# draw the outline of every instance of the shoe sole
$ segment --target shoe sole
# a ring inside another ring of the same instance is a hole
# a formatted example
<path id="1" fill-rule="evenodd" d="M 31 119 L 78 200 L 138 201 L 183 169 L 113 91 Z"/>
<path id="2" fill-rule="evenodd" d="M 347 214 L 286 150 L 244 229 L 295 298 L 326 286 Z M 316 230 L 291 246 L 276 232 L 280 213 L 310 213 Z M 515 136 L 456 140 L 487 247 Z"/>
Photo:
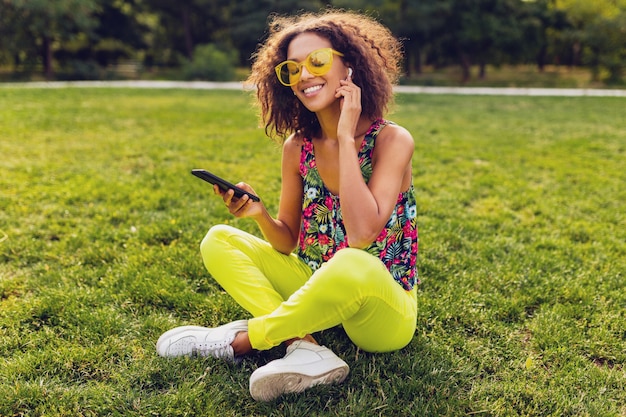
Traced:
<path id="1" fill-rule="evenodd" d="M 250 392 L 253 398 L 258 401 L 271 401 L 283 394 L 292 393 L 298 393 L 316 385 L 325 384 L 338 384 L 344 381 L 349 372 L 349 367 L 345 365 L 321 375 L 313 376 L 297 373 L 282 373 L 257 376 L 256 379 L 254 373 L 251 377 L 250 386 Z"/>

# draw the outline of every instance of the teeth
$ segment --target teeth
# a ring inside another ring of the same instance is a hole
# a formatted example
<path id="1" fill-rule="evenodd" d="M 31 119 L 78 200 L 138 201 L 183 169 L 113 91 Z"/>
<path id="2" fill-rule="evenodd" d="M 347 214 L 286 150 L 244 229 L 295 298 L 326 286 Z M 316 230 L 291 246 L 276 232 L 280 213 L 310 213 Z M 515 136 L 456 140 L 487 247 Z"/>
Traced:
<path id="1" fill-rule="evenodd" d="M 309 94 L 319 90 L 322 88 L 322 85 L 316 85 L 318 86 L 314 86 L 304 89 L 303 91 L 305 94 Z"/>

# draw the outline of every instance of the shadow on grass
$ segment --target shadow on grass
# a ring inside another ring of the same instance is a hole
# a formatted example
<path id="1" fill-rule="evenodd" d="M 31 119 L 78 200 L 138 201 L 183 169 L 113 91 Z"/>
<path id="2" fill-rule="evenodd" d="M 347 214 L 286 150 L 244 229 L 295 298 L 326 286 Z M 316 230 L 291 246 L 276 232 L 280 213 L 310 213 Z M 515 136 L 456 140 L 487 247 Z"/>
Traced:
<path id="1" fill-rule="evenodd" d="M 161 392 L 158 409 L 174 413 L 176 409 L 201 412 L 206 415 L 300 416 L 305 415 L 371 416 L 448 415 L 462 414 L 472 409 L 465 396 L 474 372 L 451 354 L 449 347 L 438 346 L 425 337 L 416 335 L 406 348 L 393 353 L 373 354 L 357 350 L 341 328 L 334 328 L 315 335 L 320 343 L 329 347 L 349 364 L 351 371 L 346 381 L 340 385 L 316 386 L 302 393 L 285 395 L 272 402 L 255 402 L 248 392 L 249 375 L 257 368 L 283 355 L 285 349 L 280 347 L 250 356 L 237 366 L 210 359 L 177 359 L 173 361 L 156 362 L 161 368 L 151 376 L 161 381 L 150 387 L 154 394 Z"/>

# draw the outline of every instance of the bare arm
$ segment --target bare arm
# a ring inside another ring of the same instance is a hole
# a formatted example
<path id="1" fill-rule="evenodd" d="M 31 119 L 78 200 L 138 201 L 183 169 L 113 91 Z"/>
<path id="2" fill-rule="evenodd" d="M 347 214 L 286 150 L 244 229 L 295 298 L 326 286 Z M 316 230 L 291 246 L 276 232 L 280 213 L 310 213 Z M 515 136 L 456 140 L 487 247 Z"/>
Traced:
<path id="1" fill-rule="evenodd" d="M 345 146 L 340 146 L 340 193 L 343 218 L 350 245 L 354 247 L 366 247 L 375 240 L 389 219 L 395 207 L 399 193 L 409 187 L 411 179 L 411 159 L 414 147 L 414 142 L 409 132 L 398 126 L 386 126 L 378 136 L 373 158 L 373 173 L 367 185 L 363 179 L 358 160 L 358 156 L 353 143 Z"/>
<path id="2" fill-rule="evenodd" d="M 358 160 L 358 154 L 355 145 L 355 131 L 361 117 L 361 89 L 348 78 L 337 91 L 337 97 L 343 96 L 337 132 L 337 137 L 339 144 L 339 190 L 344 224 L 350 246 L 362 248 L 372 243 L 380 233 L 393 212 L 399 193 L 409 187 L 411 180 L 411 160 L 414 148 L 413 138 L 406 129 L 393 125 L 386 126 L 378 135 L 372 159 L 373 167 L 372 175 L 367 185 L 363 179 Z"/>
<path id="3" fill-rule="evenodd" d="M 299 234 L 299 229 L 301 217 L 301 210 L 303 187 L 299 172 L 299 157 L 300 147 L 297 140 L 292 137 L 287 140 L 283 146 L 282 174 L 281 193 L 279 211 L 277 218 L 271 216 L 262 202 L 254 202 L 244 195 L 241 199 L 235 198 L 232 190 L 223 193 L 216 185 L 214 188 L 215 192 L 221 195 L 232 214 L 240 218 L 249 217 L 256 221 L 265 239 L 279 252 L 287 254 L 291 253 L 296 246 Z M 248 184 L 240 183 L 236 185 L 255 194 L 254 190 Z"/>
<path id="4" fill-rule="evenodd" d="M 303 187 L 302 181 L 299 171 L 299 165 L 301 145 L 299 141 L 293 136 L 286 140 L 283 146 L 281 193 L 279 205 L 279 211 L 276 219 L 269 223 L 267 218 L 256 219 L 262 232 L 265 237 L 275 249 L 283 253 L 287 254 L 292 252 L 296 246 L 298 241 L 301 218 Z"/>

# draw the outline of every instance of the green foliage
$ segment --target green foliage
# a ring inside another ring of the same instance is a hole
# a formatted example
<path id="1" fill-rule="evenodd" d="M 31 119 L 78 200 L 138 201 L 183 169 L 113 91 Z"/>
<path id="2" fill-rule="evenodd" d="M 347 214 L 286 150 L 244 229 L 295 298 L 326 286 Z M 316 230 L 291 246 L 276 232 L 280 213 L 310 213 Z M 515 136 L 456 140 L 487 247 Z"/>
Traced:
<path id="1" fill-rule="evenodd" d="M 591 68 L 594 79 L 600 79 L 600 70 L 605 69 L 608 73 L 608 81 L 611 83 L 618 83 L 623 81 L 623 74 L 626 69 L 626 11 L 624 11 L 613 18 L 599 18 L 588 26 L 586 36 L 586 43 L 591 52 L 588 55 L 588 63 Z"/>
<path id="2" fill-rule="evenodd" d="M 232 3 L 231 18 L 228 27 L 228 33 L 232 43 L 239 50 L 240 65 L 249 66 L 250 57 L 252 56 L 258 46 L 260 40 L 264 37 L 267 32 L 267 25 L 268 17 L 273 14 L 295 14 L 304 11 L 319 11 L 332 2 L 317 0 L 240 0 Z M 354 3 L 347 8 L 357 8 Z"/>
<path id="3" fill-rule="evenodd" d="M 315 335 L 347 361 L 352 372 L 341 386 L 319 387 L 266 404 L 253 402 L 248 393 L 248 379 L 253 369 L 282 354 L 281 348 L 253 355 L 237 366 L 210 359 L 163 359 L 156 356 L 154 344 L 161 332 L 180 324 L 214 325 L 247 316 L 204 270 L 197 245 L 210 225 L 227 222 L 257 234 L 253 222 L 232 218 L 206 184 L 189 174 L 191 168 L 208 168 L 234 181 L 247 180 L 275 213 L 280 189 L 280 151 L 260 130 L 247 92 L 122 89 L 0 89 L 0 94 L 0 300 L 0 415 L 57 416 L 95 415 L 322 416 L 488 415 L 493 416 L 623 416 L 626 412 L 626 292 L 624 287 L 626 268 L 626 173 L 623 168 L 626 152 L 626 109 L 621 98 L 551 98 L 400 95 L 392 119 L 409 129 L 415 138 L 414 171 L 420 229 L 420 262 L 419 315 L 414 340 L 399 352 L 374 355 L 356 350 L 339 327 Z"/>
<path id="4" fill-rule="evenodd" d="M 186 60 L 182 69 L 184 79 L 189 80 L 233 81 L 235 77 L 235 66 L 237 59 L 237 53 L 233 50 L 225 50 L 218 48 L 215 44 L 199 45 L 195 48 L 192 61 Z"/>
<path id="5" fill-rule="evenodd" d="M 480 78 L 486 78 L 487 65 L 522 64 L 536 63 L 541 70 L 547 65 L 589 66 L 595 80 L 620 83 L 624 69 L 624 15 L 626 6 L 622 0 L 581 1 L 577 0 L 347 0 L 326 1 L 318 0 L 244 0 L 235 2 L 226 0 L 154 0 L 150 1 L 84 0 L 30 1 L 0 0 L 0 63 L 16 73 L 27 73 L 42 69 L 49 79 L 60 69 L 60 78 L 68 78 L 68 67 L 78 67 L 76 60 L 96 62 L 103 68 L 116 64 L 120 58 L 129 59 L 150 71 L 181 67 L 182 57 L 192 61 L 195 47 L 211 44 L 226 45 L 237 50 L 237 66 L 249 67 L 251 57 L 267 33 L 268 18 L 273 14 L 291 14 L 321 10 L 328 6 L 361 11 L 377 17 L 403 41 L 406 55 L 405 70 L 407 75 L 420 74 L 425 67 L 461 66 L 463 72 L 460 81 L 468 83 L 472 67 L 480 67 Z M 98 71 L 86 71 L 83 65 L 76 78 L 88 76 L 98 77 Z"/>
<path id="6" fill-rule="evenodd" d="M 0 48 L 6 50 L 6 54 L 17 58 L 14 64 L 18 65 L 23 61 L 34 61 L 38 59 L 44 69 L 46 76 L 51 77 L 53 72 L 52 63 L 53 43 L 67 41 L 73 38 L 78 33 L 89 35 L 97 23 L 94 14 L 99 5 L 97 0 L 59 0 L 52 2 L 41 0 L 22 1 L 18 0 L 7 0 L 0 3 L 0 15 L 6 15 L 0 19 L 0 39 L 8 37 L 8 41 L 0 41 Z"/>

